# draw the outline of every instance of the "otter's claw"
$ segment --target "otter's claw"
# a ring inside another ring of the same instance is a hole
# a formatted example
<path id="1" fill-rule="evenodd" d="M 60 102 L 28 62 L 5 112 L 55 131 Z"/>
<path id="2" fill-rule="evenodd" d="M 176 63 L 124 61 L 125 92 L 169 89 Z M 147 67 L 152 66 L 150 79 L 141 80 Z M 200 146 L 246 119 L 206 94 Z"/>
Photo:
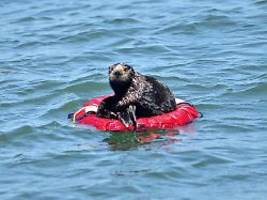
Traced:
<path id="1" fill-rule="evenodd" d="M 122 112 L 118 112 L 117 115 L 119 120 L 123 123 L 126 128 L 129 128 L 129 126 L 134 126 L 135 129 L 136 127 L 136 116 L 135 112 L 136 110 L 136 106 L 130 105 L 126 110 Z"/>

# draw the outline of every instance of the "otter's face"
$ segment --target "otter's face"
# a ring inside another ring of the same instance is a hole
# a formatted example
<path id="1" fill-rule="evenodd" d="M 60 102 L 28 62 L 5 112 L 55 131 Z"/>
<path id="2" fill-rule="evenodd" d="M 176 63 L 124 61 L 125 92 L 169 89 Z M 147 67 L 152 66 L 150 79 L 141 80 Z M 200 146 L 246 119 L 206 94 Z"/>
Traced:
<path id="1" fill-rule="evenodd" d="M 126 64 L 122 63 L 116 63 L 118 64 L 114 64 L 109 67 L 109 80 L 112 82 L 131 82 L 131 80 L 134 75 L 134 71 L 132 67 Z"/>

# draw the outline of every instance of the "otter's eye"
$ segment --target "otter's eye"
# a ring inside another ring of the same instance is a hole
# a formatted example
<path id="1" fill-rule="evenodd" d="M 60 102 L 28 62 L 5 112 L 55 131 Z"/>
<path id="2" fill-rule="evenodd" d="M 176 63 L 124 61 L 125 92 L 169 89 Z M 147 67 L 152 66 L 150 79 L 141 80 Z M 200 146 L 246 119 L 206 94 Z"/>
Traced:
<path id="1" fill-rule="evenodd" d="M 114 67 L 114 65 L 110 65 L 112 66 L 109 66 L 109 70 L 110 72 L 113 71 Z"/>
<path id="2" fill-rule="evenodd" d="M 124 70 L 126 72 L 128 69 L 125 65 L 123 68 L 123 72 Z"/>

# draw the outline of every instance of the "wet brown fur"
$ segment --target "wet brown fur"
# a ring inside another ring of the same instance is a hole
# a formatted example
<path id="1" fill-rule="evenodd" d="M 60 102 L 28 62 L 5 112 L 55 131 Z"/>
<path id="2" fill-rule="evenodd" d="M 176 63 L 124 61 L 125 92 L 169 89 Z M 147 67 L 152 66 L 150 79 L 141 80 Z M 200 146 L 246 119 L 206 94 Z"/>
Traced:
<path id="1" fill-rule="evenodd" d="M 172 111 L 176 108 L 175 98 L 173 94 L 170 89 L 151 76 L 146 76 L 134 71 L 132 67 L 126 64 L 122 63 L 117 63 L 109 67 L 109 79 L 110 85 L 113 90 L 115 94 L 103 100 L 98 108 L 97 113 L 97 117 L 112 118 L 117 118 L 121 120 L 127 128 L 130 124 L 136 126 L 136 118 L 142 117 L 146 117 L 160 114 Z"/>

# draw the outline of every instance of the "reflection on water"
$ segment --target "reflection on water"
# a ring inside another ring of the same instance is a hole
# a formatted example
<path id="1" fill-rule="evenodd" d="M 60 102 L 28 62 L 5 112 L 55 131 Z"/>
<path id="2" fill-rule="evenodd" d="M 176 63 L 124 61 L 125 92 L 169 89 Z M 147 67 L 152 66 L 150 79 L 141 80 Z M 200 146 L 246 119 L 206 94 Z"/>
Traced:
<path id="1" fill-rule="evenodd" d="M 194 136 L 196 132 L 195 128 L 193 123 L 192 123 L 185 126 L 179 127 L 175 129 L 167 130 L 150 130 L 139 132 L 111 132 L 109 137 L 104 139 L 104 141 L 108 143 L 110 146 L 112 150 L 126 150 L 146 144 L 153 142 L 156 142 L 161 146 L 183 141 L 183 139 L 178 137 L 180 136 L 179 135 L 189 134 Z"/>
<path id="2" fill-rule="evenodd" d="M 67 199 L 109 199 L 193 199 L 266 200 L 267 170 L 266 166 L 267 156 L 267 102 L 266 98 L 267 88 L 267 25 L 267 1 L 245 0 L 237 2 L 205 0 L 200 3 L 194 0 L 182 1 L 170 0 L 164 1 L 142 0 L 108 1 L 90 0 L 73 1 L 51 0 L 37 1 L 29 0 L 0 0 L 1 29 L 0 49 L 0 199 Z M 66 114 L 78 108 L 85 100 L 111 92 L 107 77 L 107 66 L 116 62 L 126 62 L 134 66 L 141 73 L 154 76 L 172 89 L 176 96 L 194 104 L 204 114 L 204 118 L 195 122 L 196 132 L 190 125 L 174 131 L 153 131 L 138 133 L 113 133 L 97 131 L 93 128 L 73 125 L 66 118 Z"/>

